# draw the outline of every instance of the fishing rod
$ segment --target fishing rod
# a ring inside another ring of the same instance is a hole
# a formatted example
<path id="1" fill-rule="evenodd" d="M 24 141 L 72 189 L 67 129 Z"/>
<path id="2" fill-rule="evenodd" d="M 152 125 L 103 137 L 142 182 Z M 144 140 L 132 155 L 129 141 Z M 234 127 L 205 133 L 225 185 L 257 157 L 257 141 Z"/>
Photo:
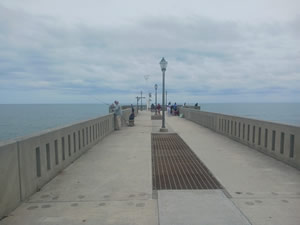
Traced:
<path id="1" fill-rule="evenodd" d="M 95 97 L 94 96 L 95 99 L 103 104 L 108 105 L 110 106 L 111 104 L 106 103 Z"/>

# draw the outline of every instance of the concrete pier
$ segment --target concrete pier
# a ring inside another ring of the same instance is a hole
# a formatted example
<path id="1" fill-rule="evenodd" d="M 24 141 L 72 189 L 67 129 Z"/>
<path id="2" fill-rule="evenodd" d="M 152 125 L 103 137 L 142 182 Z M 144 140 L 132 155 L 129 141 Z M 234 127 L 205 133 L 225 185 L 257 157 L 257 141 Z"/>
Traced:
<path id="1" fill-rule="evenodd" d="M 206 165 L 223 186 L 227 192 L 227 196 L 248 219 L 254 225 L 278 225 L 285 224 L 293 225 L 300 224 L 300 171 L 288 165 L 249 147 L 241 144 L 226 137 L 194 123 L 177 117 L 167 117 L 168 124 L 173 130 L 179 134 L 197 155 Z"/>
<path id="2" fill-rule="evenodd" d="M 195 224 L 219 224 L 288 225 L 300 225 L 300 171 L 262 153 L 185 119 L 177 117 L 166 117 L 167 127 L 171 132 L 177 132 L 181 137 L 204 163 L 223 186 L 225 190 L 211 191 L 159 191 L 153 194 L 152 187 L 151 160 L 151 132 L 157 132 L 160 128 L 158 120 L 150 120 L 151 116 L 149 112 L 142 111 L 136 118 L 135 127 L 123 127 L 120 131 L 116 131 L 105 137 L 55 177 L 39 191 L 22 202 L 20 206 L 9 214 L 9 216 L 0 221 L 0 225 L 17 224 L 23 225 L 52 224 L 144 224 L 148 225 Z"/>
<path id="3" fill-rule="evenodd" d="M 150 141 L 151 125 L 150 115 L 141 113 L 136 119 L 134 127 L 124 127 L 119 131 L 115 131 L 85 153 L 40 190 L 23 203 L 5 219 L 0 222 L 1 225 L 12 224 L 28 225 L 49 224 L 62 224 L 66 225 L 73 224 L 142 224 L 151 225 L 158 224 L 157 207 L 157 200 L 152 199 L 151 170 L 151 145 Z"/>

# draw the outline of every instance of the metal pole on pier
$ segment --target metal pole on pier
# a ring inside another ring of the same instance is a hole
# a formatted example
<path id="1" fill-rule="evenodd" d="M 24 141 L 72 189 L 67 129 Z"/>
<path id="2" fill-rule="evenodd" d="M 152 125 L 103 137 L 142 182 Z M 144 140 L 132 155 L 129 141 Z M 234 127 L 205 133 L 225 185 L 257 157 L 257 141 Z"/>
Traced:
<path id="1" fill-rule="evenodd" d="M 156 83 L 155 85 L 155 115 L 157 115 L 157 89 L 158 85 Z"/>
<path id="2" fill-rule="evenodd" d="M 138 106 L 139 96 L 136 97 L 137 101 L 137 114 L 138 112 Z"/>
<path id="3" fill-rule="evenodd" d="M 162 59 L 160 62 L 161 69 L 163 74 L 162 80 L 163 84 L 162 95 L 162 113 L 163 111 L 162 120 L 162 126 L 160 130 L 160 132 L 168 132 L 168 130 L 165 126 L 165 73 L 167 66 L 168 62 L 163 58 Z"/>
<path id="4" fill-rule="evenodd" d="M 142 97 L 143 99 L 142 94 L 142 90 L 141 93 L 141 98 L 140 96 L 141 100 L 141 112 L 142 110 L 142 106 L 143 108 L 142 101 Z"/>
<path id="5" fill-rule="evenodd" d="M 167 90 L 166 93 L 166 105 L 168 105 L 167 96 Z"/>
<path id="6" fill-rule="evenodd" d="M 140 99 L 141 101 L 140 109 L 142 112 L 142 99 L 146 97 L 142 97 L 142 90 L 141 92 L 141 97 L 138 96 L 136 97 L 137 101 L 137 113 L 138 111 L 138 103 Z"/>

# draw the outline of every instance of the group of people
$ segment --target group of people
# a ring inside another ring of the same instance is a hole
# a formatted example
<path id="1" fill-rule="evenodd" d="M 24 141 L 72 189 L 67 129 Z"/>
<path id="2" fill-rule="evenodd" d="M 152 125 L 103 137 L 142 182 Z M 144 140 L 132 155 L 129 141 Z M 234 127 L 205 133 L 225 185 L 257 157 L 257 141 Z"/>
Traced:
<path id="1" fill-rule="evenodd" d="M 167 111 L 168 115 L 180 116 L 179 115 L 179 110 L 177 105 L 176 102 L 172 105 L 170 101 L 167 106 Z M 151 111 L 153 112 L 157 111 L 157 112 L 160 116 L 160 113 L 162 109 L 161 105 L 158 103 L 156 107 L 153 103 L 151 106 Z"/>
<path id="2" fill-rule="evenodd" d="M 118 101 L 116 99 L 113 104 L 110 105 L 109 110 L 112 114 L 112 112 L 114 113 L 115 123 L 115 130 L 120 130 L 121 126 L 121 118 L 122 112 L 121 107 Z M 176 102 L 173 104 L 172 105 L 170 101 L 167 106 L 167 111 L 168 115 L 180 116 L 179 115 L 179 109 L 176 103 Z M 162 106 L 158 103 L 156 107 L 154 104 L 151 104 L 151 111 L 153 112 L 157 111 L 157 112 L 160 116 L 161 109 L 162 111 Z M 131 105 L 131 113 L 129 117 L 129 121 L 134 121 L 135 114 L 134 113 L 134 108 L 132 104 Z M 198 103 L 197 104 L 196 102 L 195 107 L 198 107 Z M 186 103 L 184 103 L 184 106 L 186 106 Z"/>
<path id="3" fill-rule="evenodd" d="M 177 105 L 176 102 L 172 105 L 170 101 L 167 106 L 167 111 L 169 116 L 170 115 L 179 116 L 179 110 Z"/>
<path id="4" fill-rule="evenodd" d="M 160 116 L 161 106 L 158 102 L 157 106 L 155 106 L 152 102 L 151 107 L 151 112 L 153 112 L 157 111 L 157 112 Z"/>
<path id="5" fill-rule="evenodd" d="M 112 113 L 114 113 L 115 126 L 115 130 L 120 130 L 120 129 L 122 125 L 121 119 L 122 113 L 121 105 L 120 107 L 119 101 L 115 100 L 114 103 L 111 104 L 109 108 L 109 112 Z M 134 108 L 132 104 L 131 105 L 131 113 L 129 117 L 129 122 L 134 120 L 135 115 L 134 112 Z"/>

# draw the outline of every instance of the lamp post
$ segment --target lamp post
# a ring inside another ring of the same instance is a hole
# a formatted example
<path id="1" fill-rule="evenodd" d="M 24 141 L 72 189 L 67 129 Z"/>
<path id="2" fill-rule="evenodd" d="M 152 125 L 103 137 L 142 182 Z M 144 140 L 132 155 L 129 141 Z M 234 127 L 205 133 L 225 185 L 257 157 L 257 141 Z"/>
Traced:
<path id="1" fill-rule="evenodd" d="M 166 104 L 168 104 L 167 98 L 168 94 L 167 93 L 167 89 L 166 92 Z"/>
<path id="2" fill-rule="evenodd" d="M 145 82 L 146 86 L 146 95 L 148 91 L 148 80 L 150 76 L 151 75 L 144 75 Z M 151 96 L 148 96 L 148 101 L 146 101 L 146 110 L 150 109 L 149 108 L 150 100 L 149 102 L 150 98 L 149 97 Z M 147 95 L 146 96 L 147 98 Z"/>
<path id="3" fill-rule="evenodd" d="M 158 85 L 156 83 L 154 87 L 155 87 L 155 115 L 157 115 L 157 89 Z"/>
<path id="4" fill-rule="evenodd" d="M 168 130 L 165 126 L 165 73 L 167 66 L 168 62 L 163 58 L 165 57 L 163 57 L 160 62 L 160 64 L 163 76 L 162 79 L 163 83 L 162 96 L 162 110 L 163 114 L 162 121 L 162 126 L 160 130 L 162 132 L 167 132 Z"/>
<path id="5" fill-rule="evenodd" d="M 140 96 L 141 100 L 141 111 L 143 111 L 143 107 L 142 102 L 143 97 L 142 96 L 143 92 L 141 90 L 141 98 Z"/>
<path id="6" fill-rule="evenodd" d="M 138 106 L 139 96 L 136 97 L 137 101 L 137 112 L 135 113 L 138 113 L 138 109 L 139 111 Z"/>

